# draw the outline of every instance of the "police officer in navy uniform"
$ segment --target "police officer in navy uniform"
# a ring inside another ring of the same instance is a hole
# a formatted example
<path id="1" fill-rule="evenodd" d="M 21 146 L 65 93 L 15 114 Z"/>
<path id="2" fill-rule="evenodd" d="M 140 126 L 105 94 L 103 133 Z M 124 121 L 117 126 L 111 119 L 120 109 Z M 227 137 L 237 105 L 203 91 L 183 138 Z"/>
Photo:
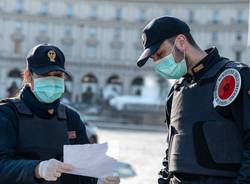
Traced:
<path id="1" fill-rule="evenodd" d="M 64 105 L 59 101 L 64 91 L 64 78 L 69 75 L 65 70 L 64 66 L 65 62 L 65 58 L 62 52 L 58 47 L 48 44 L 42 44 L 34 47 L 27 56 L 27 68 L 24 72 L 24 86 L 17 97 L 3 100 L 0 106 L 0 184 L 30 184 L 41 183 L 74 184 L 95 184 L 98 182 L 96 178 L 84 177 L 75 175 L 65 174 L 74 168 L 70 165 L 62 162 L 63 154 L 63 145 L 68 144 L 89 144 L 85 127 L 78 113 L 68 106 Z M 105 184 L 119 184 L 119 177 L 106 177 L 103 182 Z"/>
<path id="2" fill-rule="evenodd" d="M 189 26 L 184 22 L 174 17 L 161 17 L 153 20 L 144 28 L 142 38 L 144 47 L 144 51 L 138 60 L 137 65 L 141 68 L 150 57 L 154 64 L 155 71 L 163 77 L 167 79 L 177 79 L 170 91 L 166 105 L 166 121 L 168 128 L 168 132 L 166 156 L 163 161 L 164 168 L 160 172 L 159 184 L 167 184 L 165 183 L 177 184 L 181 183 L 188 184 L 193 184 L 197 183 L 202 184 L 250 184 L 250 70 L 248 66 L 242 63 L 233 61 L 220 56 L 218 50 L 214 47 L 204 51 L 197 44 L 191 35 Z"/>

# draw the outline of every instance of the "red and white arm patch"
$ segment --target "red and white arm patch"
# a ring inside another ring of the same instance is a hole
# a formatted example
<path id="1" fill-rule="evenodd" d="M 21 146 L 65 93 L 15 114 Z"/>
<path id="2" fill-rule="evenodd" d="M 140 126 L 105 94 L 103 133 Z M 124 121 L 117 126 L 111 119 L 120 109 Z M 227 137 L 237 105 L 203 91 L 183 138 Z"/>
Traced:
<path id="1" fill-rule="evenodd" d="M 241 88 L 241 76 L 238 70 L 237 70 L 233 68 L 229 68 L 222 72 L 217 79 L 216 84 L 214 91 L 214 98 L 213 103 L 214 107 L 219 106 L 223 107 L 229 105 L 235 100 L 239 93 Z"/>

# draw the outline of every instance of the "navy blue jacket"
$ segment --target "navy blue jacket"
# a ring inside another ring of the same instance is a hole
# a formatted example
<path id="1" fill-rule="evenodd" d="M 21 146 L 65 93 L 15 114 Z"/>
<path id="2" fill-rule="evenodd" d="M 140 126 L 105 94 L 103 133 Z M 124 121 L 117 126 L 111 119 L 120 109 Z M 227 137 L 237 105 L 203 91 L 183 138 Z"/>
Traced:
<path id="1" fill-rule="evenodd" d="M 0 184 L 17 184 L 42 183 L 45 181 L 42 179 L 39 180 L 35 178 L 34 173 L 35 167 L 39 164 L 40 160 L 33 160 L 15 159 L 16 148 L 18 136 L 17 134 L 18 120 L 15 111 L 9 104 L 9 102 L 0 105 Z M 67 113 L 70 113 L 71 120 L 68 120 L 70 124 L 74 124 L 73 127 L 76 128 L 77 136 L 76 141 L 75 139 L 74 144 L 85 144 L 89 143 L 86 133 L 85 125 L 83 123 L 78 113 L 71 109 L 72 108 L 67 108 Z M 31 106 L 37 107 L 42 105 L 36 99 L 31 92 L 29 88 L 25 87 L 21 94 L 21 99 L 23 99 L 27 106 L 33 105 Z M 97 184 L 97 179 L 86 177 L 80 177 L 80 184 Z M 42 111 L 42 108 L 29 108 L 33 111 Z M 59 102 L 54 103 L 56 104 L 50 104 L 50 108 L 54 105 L 55 109 Z M 65 184 L 74 184 L 66 179 Z M 45 108 L 44 118 L 48 115 Z M 25 93 L 24 97 L 22 95 Z M 41 112 L 36 112 L 42 114 Z"/>
<path id="2" fill-rule="evenodd" d="M 218 113 L 225 117 L 230 119 L 236 122 L 239 122 L 239 126 L 242 131 L 243 149 L 241 165 L 238 176 L 235 180 L 235 184 L 250 184 L 250 70 L 248 66 L 240 71 L 241 78 L 242 82 L 240 92 L 234 102 L 222 109 L 218 109 Z M 199 64 L 203 63 L 202 64 L 206 67 L 202 70 L 197 72 L 192 76 L 188 75 L 183 77 L 189 77 L 191 82 L 194 81 L 199 81 L 200 77 L 208 71 L 211 67 L 213 65 L 221 59 L 217 49 L 214 48 L 207 50 L 208 56 L 203 59 Z M 160 177 L 158 183 L 161 184 L 166 184 L 169 182 L 168 179 L 169 174 L 168 171 L 168 148 L 166 151 L 166 156 L 163 161 L 163 168 L 160 172 Z M 168 95 L 166 106 L 166 122 L 168 126 L 170 123 L 171 108 L 173 101 L 173 97 L 174 85 Z M 170 142 L 167 140 L 167 144 Z"/>

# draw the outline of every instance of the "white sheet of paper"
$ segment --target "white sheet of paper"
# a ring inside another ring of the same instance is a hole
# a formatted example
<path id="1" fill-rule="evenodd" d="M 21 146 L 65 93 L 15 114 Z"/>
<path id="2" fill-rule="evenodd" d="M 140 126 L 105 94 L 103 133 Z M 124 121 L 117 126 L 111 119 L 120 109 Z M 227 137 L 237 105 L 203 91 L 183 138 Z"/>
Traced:
<path id="1" fill-rule="evenodd" d="M 103 178 L 107 176 L 111 176 L 114 172 L 115 166 L 117 162 L 115 159 L 106 155 L 108 149 L 108 145 L 109 144 L 106 143 L 102 144 L 96 144 L 74 145 L 64 145 L 64 163 L 67 163 L 73 165 L 75 169 L 68 174 L 72 174 L 86 176 L 98 178 Z"/>

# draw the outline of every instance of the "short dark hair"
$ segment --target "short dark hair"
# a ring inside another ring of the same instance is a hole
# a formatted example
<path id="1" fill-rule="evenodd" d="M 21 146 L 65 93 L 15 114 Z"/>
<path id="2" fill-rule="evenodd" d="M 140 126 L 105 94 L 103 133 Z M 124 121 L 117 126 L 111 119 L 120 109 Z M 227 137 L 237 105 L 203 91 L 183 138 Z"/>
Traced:
<path id="1" fill-rule="evenodd" d="M 192 35 L 190 34 L 192 33 L 182 33 L 186 38 L 189 43 L 196 48 L 199 48 L 198 44 L 196 43 Z M 175 40 L 177 36 L 175 36 L 169 39 L 170 43 L 174 44 Z"/>

